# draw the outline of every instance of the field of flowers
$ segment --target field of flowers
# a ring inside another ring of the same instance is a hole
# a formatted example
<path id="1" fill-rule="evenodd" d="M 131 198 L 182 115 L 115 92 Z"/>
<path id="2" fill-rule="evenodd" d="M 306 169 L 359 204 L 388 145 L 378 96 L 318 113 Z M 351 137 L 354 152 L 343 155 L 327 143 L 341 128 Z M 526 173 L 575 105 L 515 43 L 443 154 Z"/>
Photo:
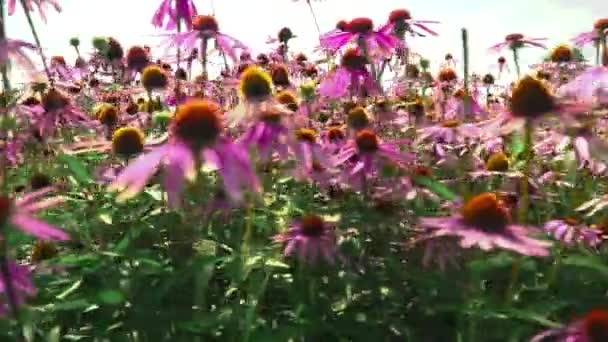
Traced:
<path id="1" fill-rule="evenodd" d="M 223 31 L 216 16 L 199 12 L 192 0 L 161 0 L 151 25 L 164 30 L 162 47 L 122 46 L 119 37 L 95 37 L 92 51 L 81 51 L 79 38 L 65 39 L 79 57 L 74 61 L 45 53 L 32 17 L 63 10 L 57 0 L 0 0 L 0 152 L 0 341 L 344 341 L 499 342 L 508 341 L 608 342 L 608 192 L 606 180 L 608 173 L 608 19 L 599 19 L 567 45 L 545 46 L 546 39 L 511 33 L 490 49 L 497 54 L 497 70 L 481 76 L 470 72 L 467 29 L 462 29 L 462 54 L 431 62 L 409 47 L 410 40 L 435 35 L 439 22 L 415 19 L 407 9 L 395 9 L 381 23 L 362 17 L 339 21 L 332 31 L 319 27 L 319 45 L 312 55 L 292 51 L 290 43 L 298 34 L 285 26 L 269 40 L 268 51 L 253 53 L 245 43 Z M 11 38 L 4 18 L 17 12 L 27 16 L 33 42 Z M 33 77 L 24 88 L 11 83 L 9 67 L 33 72 L 41 64 L 45 78 Z M 519 58 L 528 49 L 547 49 L 546 59 L 522 73 Z M 519 77 L 511 84 L 500 82 L 507 67 Z M 308 9 L 316 24 L 315 1 L 293 3 Z M 584 56 L 580 49 L 587 44 L 595 47 L 595 56 Z M 210 67 L 210 59 L 222 61 L 218 77 Z M 430 63 L 442 65 L 438 73 L 430 73 Z"/>

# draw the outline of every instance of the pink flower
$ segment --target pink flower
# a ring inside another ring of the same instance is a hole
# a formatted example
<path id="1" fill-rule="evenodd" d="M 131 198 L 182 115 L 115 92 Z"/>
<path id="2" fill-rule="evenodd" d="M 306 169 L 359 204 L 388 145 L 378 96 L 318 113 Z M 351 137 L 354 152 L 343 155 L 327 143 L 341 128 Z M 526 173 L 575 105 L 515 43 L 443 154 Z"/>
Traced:
<path id="1" fill-rule="evenodd" d="M 31 279 L 30 271 L 28 267 L 10 262 L 8 262 L 8 272 L 11 283 L 11 286 L 14 292 L 16 303 L 14 304 L 20 305 L 25 301 L 25 297 L 31 297 L 36 295 L 37 291 Z M 0 301 L 0 317 L 5 315 L 8 310 L 8 303 Z M 5 294 L 1 297 L 5 297 L 7 290 L 7 286 L 0 277 L 0 294 Z"/>
<path id="2" fill-rule="evenodd" d="M 47 187 L 24 195 L 17 200 L 13 200 L 9 197 L 5 195 L 0 195 L 0 226 L 7 223 L 24 232 L 41 239 L 69 240 L 68 234 L 32 216 L 35 213 L 41 210 L 55 206 L 64 200 L 59 197 L 54 197 L 42 200 L 40 199 L 54 189 Z"/>
<path id="3" fill-rule="evenodd" d="M 46 21 L 45 6 L 52 6 L 57 12 L 61 12 L 62 9 L 57 0 L 25 0 L 25 6 L 24 10 L 29 12 L 34 11 L 34 4 L 38 9 L 38 11 L 43 21 Z M 16 7 L 17 0 L 8 0 L 8 14 L 13 15 L 15 11 Z"/>
<path id="4" fill-rule="evenodd" d="M 7 39 L 3 41 L 0 39 L 0 64 L 5 64 L 11 61 L 16 61 L 19 66 L 31 72 L 34 71 L 35 67 L 34 63 L 27 55 L 27 51 L 28 49 L 34 52 L 37 52 L 37 47 L 30 43 L 21 40 L 11 39 Z"/>
<path id="5" fill-rule="evenodd" d="M 174 207 L 179 206 L 185 179 L 192 181 L 196 178 L 202 160 L 217 168 L 223 180 L 225 192 L 237 202 L 243 199 L 243 190 L 248 189 L 254 192 L 261 192 L 261 186 L 250 164 L 248 153 L 242 146 L 233 144 L 230 140 L 223 136 L 223 126 L 219 105 L 213 102 L 199 99 L 193 99 L 178 107 L 172 122 L 170 141 L 137 158 L 124 169 L 109 186 L 110 191 L 120 191 L 119 201 L 129 199 L 141 191 L 156 172 L 159 165 L 163 165 L 165 169 L 164 187 L 167 192 L 169 204 Z"/>
<path id="6" fill-rule="evenodd" d="M 358 43 L 362 40 L 372 56 L 378 50 L 384 53 L 390 51 L 400 45 L 400 41 L 390 34 L 392 28 L 392 24 L 383 25 L 375 32 L 373 22 L 370 18 L 355 18 L 348 23 L 344 32 L 339 32 L 333 31 L 325 34 L 320 37 L 320 45 L 325 48 L 333 51 L 337 50 L 354 41 Z"/>
<path id="7" fill-rule="evenodd" d="M 300 261 L 309 264 L 315 264 L 318 260 L 320 255 L 327 263 L 333 264 L 338 256 L 336 245 L 335 226 L 325 221 L 320 217 L 316 215 L 306 215 L 300 220 L 295 221 L 286 232 L 275 235 L 273 239 L 276 242 L 285 244 L 284 255 L 287 256 L 295 253 Z"/>
<path id="8" fill-rule="evenodd" d="M 496 44 L 489 49 L 496 52 L 497 52 L 507 47 L 511 49 L 516 49 L 521 48 L 525 46 L 534 46 L 546 49 L 545 45 L 538 42 L 547 40 L 547 38 L 532 38 L 524 36 L 523 34 L 516 33 L 514 34 L 510 34 L 506 36 L 504 41 L 500 43 Z"/>
<path id="9" fill-rule="evenodd" d="M 224 53 L 234 61 L 238 61 L 237 50 L 248 50 L 247 46 L 237 39 L 220 32 L 218 22 L 213 16 L 205 15 L 197 15 L 192 20 L 192 26 L 189 32 L 169 34 L 167 42 L 167 48 L 174 48 L 178 47 L 184 48 L 185 55 L 191 53 L 198 45 L 199 40 L 206 40 L 212 38 L 215 40 L 218 50 Z"/>
<path id="10" fill-rule="evenodd" d="M 153 27 L 162 28 L 166 20 L 165 29 L 172 30 L 176 28 L 177 22 L 181 20 L 185 22 L 188 29 L 192 29 L 192 18 L 197 15 L 197 10 L 193 0 L 163 0 L 154 14 L 152 21 Z"/>
<path id="11" fill-rule="evenodd" d="M 419 220 L 421 226 L 430 230 L 427 234 L 432 237 L 454 236 L 460 238 L 460 247 L 467 248 L 475 246 L 487 251 L 497 248 L 510 250 L 520 254 L 532 256 L 546 256 L 550 254 L 548 248 L 551 243 L 534 239 L 528 236 L 530 231 L 527 227 L 511 223 L 510 212 L 494 193 L 483 193 L 473 197 L 463 205 L 461 212 L 448 217 L 436 218 L 423 218 Z"/>
<path id="12" fill-rule="evenodd" d="M 344 178 L 356 187 L 362 188 L 365 192 L 366 183 L 367 179 L 381 171 L 383 167 L 396 164 L 412 162 L 414 157 L 411 155 L 404 154 L 399 151 L 398 145 L 406 141 L 387 142 L 380 140 L 374 131 L 366 129 L 357 132 L 355 139 L 350 140 L 335 157 L 335 166 L 349 163 L 348 167 L 344 169 Z"/>
<path id="13" fill-rule="evenodd" d="M 583 317 L 568 325 L 562 328 L 552 329 L 548 330 L 537 335 L 532 338 L 531 342 L 601 342 L 608 341 L 608 310 L 602 309 L 593 309 Z"/>
<path id="14" fill-rule="evenodd" d="M 360 53 L 360 50 L 355 48 L 349 48 L 344 53 L 341 61 L 341 65 L 323 79 L 319 87 L 319 94 L 331 98 L 339 98 L 348 95 L 350 90 L 350 94 L 357 94 L 357 90 L 363 91 L 369 93 L 373 92 L 377 90 L 377 86 L 367 69 L 368 59 Z"/>
<path id="15" fill-rule="evenodd" d="M 544 224 L 545 231 L 552 234 L 556 239 L 563 242 L 567 245 L 571 245 L 575 243 L 580 243 L 590 247 L 594 247 L 600 244 L 602 240 L 602 231 L 592 228 L 591 228 L 580 222 L 571 218 L 564 218 L 566 219 L 552 220 Z"/>

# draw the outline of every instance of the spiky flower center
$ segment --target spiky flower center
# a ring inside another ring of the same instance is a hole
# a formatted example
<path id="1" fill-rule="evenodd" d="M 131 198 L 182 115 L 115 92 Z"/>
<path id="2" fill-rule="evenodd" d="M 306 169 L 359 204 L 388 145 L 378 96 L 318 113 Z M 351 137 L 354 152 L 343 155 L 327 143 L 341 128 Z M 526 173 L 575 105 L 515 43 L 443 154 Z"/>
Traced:
<path id="1" fill-rule="evenodd" d="M 473 197 L 466 202 L 462 208 L 461 212 L 464 220 L 466 223 L 484 231 L 493 232 L 501 232 L 510 222 L 510 215 L 508 210 L 505 206 L 503 202 L 499 200 L 495 194 L 491 193 L 483 193 Z"/>
<path id="2" fill-rule="evenodd" d="M 543 115 L 555 109 L 556 105 L 553 97 L 545 85 L 539 80 L 533 77 L 527 76 L 519 81 L 512 92 L 511 100 L 509 105 L 511 113 L 516 116 L 530 118 L 535 118 Z"/>
<path id="3" fill-rule="evenodd" d="M 341 128 L 337 127 L 329 127 L 327 131 L 327 137 L 330 142 L 338 142 L 344 140 L 345 136 L 344 132 Z"/>
<path id="4" fill-rule="evenodd" d="M 583 330 L 588 342 L 599 342 L 608 341 L 608 310 L 599 309 L 597 310 L 593 310 L 586 315 L 583 319 Z"/>
<path id="5" fill-rule="evenodd" d="M 497 61 L 498 63 L 498 64 L 502 65 L 506 63 L 506 58 L 501 56 L 502 57 L 499 57 Z"/>
<path id="6" fill-rule="evenodd" d="M 496 152 L 489 156 L 488 160 L 486 162 L 486 169 L 489 171 L 504 172 L 509 169 L 509 160 L 506 154 L 502 152 Z"/>
<path id="7" fill-rule="evenodd" d="M 271 108 L 266 110 L 265 110 L 260 113 L 259 118 L 262 121 L 267 123 L 276 124 L 280 123 L 282 118 L 282 114 L 279 110 L 275 110 Z"/>
<path id="8" fill-rule="evenodd" d="M 277 86 L 286 87 L 290 85 L 291 84 L 289 78 L 289 72 L 286 66 L 281 64 L 277 64 L 272 66 L 271 71 L 271 76 L 273 83 Z"/>
<path id="9" fill-rule="evenodd" d="M 69 98 L 54 88 L 50 88 L 48 92 L 44 94 L 41 101 L 44 109 L 48 112 L 65 109 L 70 103 Z"/>
<path id="10" fill-rule="evenodd" d="M 105 126 L 112 127 L 116 125 L 118 121 L 119 113 L 118 109 L 112 104 L 105 103 L 101 105 L 95 114 L 97 119 Z"/>
<path id="11" fill-rule="evenodd" d="M 493 75 L 491 74 L 487 74 L 483 77 L 482 81 L 484 85 L 489 86 L 494 84 L 495 83 L 495 79 Z"/>
<path id="12" fill-rule="evenodd" d="M 28 97 L 22 101 L 22 105 L 30 107 L 38 105 L 41 103 L 37 98 L 33 96 L 30 96 Z"/>
<path id="13" fill-rule="evenodd" d="M 573 57 L 573 55 L 572 51 L 569 46 L 564 45 L 560 45 L 553 49 L 552 53 L 551 54 L 551 61 L 555 63 L 566 63 L 572 61 Z"/>
<path id="14" fill-rule="evenodd" d="M 57 255 L 58 251 L 54 242 L 52 241 L 41 240 L 37 240 L 33 247 L 31 258 L 31 261 L 35 263 L 50 259 Z"/>
<path id="15" fill-rule="evenodd" d="M 443 68 L 439 73 L 438 77 L 439 81 L 444 82 L 449 82 L 454 81 L 457 79 L 457 75 L 455 70 L 451 68 Z"/>
<path id="16" fill-rule="evenodd" d="M 389 22 L 394 24 L 398 23 L 402 23 L 406 21 L 407 20 L 411 19 L 411 13 L 406 9 L 398 9 L 391 11 L 389 15 Z"/>
<path id="17" fill-rule="evenodd" d="M 594 28 L 600 32 L 605 32 L 603 31 L 608 30 L 608 18 L 604 18 L 597 20 L 594 24 Z"/>
<path id="18" fill-rule="evenodd" d="M 349 111 L 346 118 L 347 124 L 350 128 L 357 130 L 363 129 L 369 125 L 369 117 L 366 110 L 362 106 L 357 106 Z"/>
<path id="19" fill-rule="evenodd" d="M 295 131 L 295 135 L 297 140 L 302 142 L 313 143 L 315 142 L 317 137 L 317 133 L 312 129 L 306 128 L 300 128 Z"/>
<path id="20" fill-rule="evenodd" d="M 356 134 L 355 142 L 359 152 L 366 153 L 372 153 L 378 150 L 379 146 L 379 140 L 375 132 L 371 130 L 362 130 Z"/>
<path id="21" fill-rule="evenodd" d="M 344 20 L 341 20 L 336 23 L 336 29 L 343 32 L 348 31 L 348 22 Z"/>
<path id="22" fill-rule="evenodd" d="M 425 177 L 429 177 L 433 174 L 432 173 L 431 169 L 425 166 L 421 165 L 416 165 L 413 169 L 413 174 L 417 176 Z"/>
<path id="23" fill-rule="evenodd" d="M 260 68 L 255 66 L 248 66 L 242 74 L 240 80 L 240 88 L 241 92 L 246 99 L 250 101 L 258 101 L 266 99 L 272 93 L 272 78 L 267 72 Z"/>
<path id="24" fill-rule="evenodd" d="M 360 17 L 351 20 L 348 25 L 348 31 L 355 34 L 361 34 L 363 35 L 371 33 L 373 30 L 373 21 L 369 18 L 364 17 Z"/>
<path id="25" fill-rule="evenodd" d="M 567 224 L 571 226 L 575 226 L 579 225 L 579 221 L 575 218 L 571 217 L 567 217 L 562 220 Z"/>
<path id="26" fill-rule="evenodd" d="M 205 145 L 212 144 L 220 135 L 222 131 L 222 122 L 220 116 L 220 106 L 214 102 L 205 100 L 194 99 L 178 107 L 173 122 L 173 133 L 182 141 L 194 148 L 198 149 Z"/>
<path id="27" fill-rule="evenodd" d="M 112 148 L 113 152 L 117 155 L 124 156 L 132 156 L 138 154 L 142 152 L 144 147 L 144 133 L 140 129 L 133 127 L 123 127 L 116 130 L 113 135 L 112 140 Z"/>
<path id="28" fill-rule="evenodd" d="M 52 57 L 51 58 L 51 63 L 56 65 L 63 66 L 67 66 L 67 64 L 65 58 L 62 56 L 54 56 Z"/>
<path id="29" fill-rule="evenodd" d="M 302 218 L 300 225 L 301 230 L 303 235 L 310 237 L 319 237 L 324 233 L 325 229 L 325 225 L 324 221 L 320 216 L 314 215 L 307 215 Z"/>
<path id="30" fill-rule="evenodd" d="M 168 82 L 168 78 L 166 73 L 159 66 L 155 65 L 149 65 L 143 69 L 141 78 L 141 82 L 144 88 L 148 91 L 158 89 L 163 89 L 167 86 Z"/>
<path id="31" fill-rule="evenodd" d="M 30 177 L 29 183 L 32 190 L 39 190 L 46 187 L 51 186 L 52 182 L 51 178 L 46 174 L 42 173 L 36 173 Z"/>
<path id="32" fill-rule="evenodd" d="M 505 39 L 508 42 L 513 42 L 522 40 L 524 38 L 523 34 L 518 33 L 514 33 L 506 36 Z"/>
<path id="33" fill-rule="evenodd" d="M 291 92 L 287 90 L 283 90 L 277 94 L 276 98 L 279 103 L 285 106 L 289 109 L 295 112 L 298 108 L 298 102 L 296 96 Z"/>
<path id="34" fill-rule="evenodd" d="M 294 37 L 293 33 L 290 28 L 286 27 L 284 27 L 278 32 L 277 37 L 280 43 L 286 43 L 291 39 Z"/>
<path id="35" fill-rule="evenodd" d="M 140 46 L 132 46 L 127 52 L 126 60 L 128 68 L 139 71 L 143 70 L 149 63 L 149 59 L 148 54 L 146 50 Z"/>
<path id="36" fill-rule="evenodd" d="M 366 57 L 361 53 L 359 49 L 351 47 L 346 49 L 342 57 L 341 61 L 341 65 L 346 68 L 350 70 L 360 70 L 364 68 L 368 61 Z"/>
<path id="37" fill-rule="evenodd" d="M 441 126 L 447 128 L 454 128 L 460 126 L 460 122 L 459 121 L 454 119 L 455 120 L 449 120 L 442 122 Z"/>
<path id="38" fill-rule="evenodd" d="M 192 25 L 194 30 L 202 32 L 210 32 L 215 33 L 219 31 L 219 26 L 217 21 L 214 16 L 206 15 L 196 15 L 192 20 Z"/>
<path id="39" fill-rule="evenodd" d="M 11 211 L 13 206 L 13 202 L 10 197 L 9 197 L 5 195 L 0 195 L 0 225 L 4 226 L 9 218 L 11 214 Z"/>

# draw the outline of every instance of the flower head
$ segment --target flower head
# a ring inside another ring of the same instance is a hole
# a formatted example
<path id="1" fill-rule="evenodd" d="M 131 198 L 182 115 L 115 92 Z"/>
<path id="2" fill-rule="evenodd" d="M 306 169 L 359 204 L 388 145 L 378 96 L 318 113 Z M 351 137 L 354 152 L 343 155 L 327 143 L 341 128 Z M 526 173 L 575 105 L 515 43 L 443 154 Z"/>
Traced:
<path id="1" fill-rule="evenodd" d="M 335 226 L 316 215 L 306 215 L 292 224 L 286 232 L 278 234 L 274 237 L 274 241 L 285 244 L 284 254 L 287 256 L 295 253 L 300 261 L 309 264 L 315 264 L 320 257 L 330 264 L 334 263 L 338 255 L 336 245 Z"/>
<path id="2" fill-rule="evenodd" d="M 262 101 L 268 98 L 272 92 L 272 77 L 267 72 L 260 68 L 255 66 L 249 66 L 241 75 L 239 86 L 241 94 L 249 101 Z"/>
<path id="3" fill-rule="evenodd" d="M 556 109 L 556 101 L 546 86 L 539 80 L 530 76 L 526 76 L 518 82 L 512 92 L 511 99 L 509 105 L 510 112 L 515 116 L 529 118 L 536 118 L 548 113 Z"/>
<path id="4" fill-rule="evenodd" d="M 111 140 L 112 144 L 112 151 L 116 154 L 122 156 L 127 156 L 127 157 L 139 154 L 143 151 L 145 142 L 145 137 L 143 132 L 139 128 L 131 127 L 123 127 L 116 130 L 113 135 Z"/>
<path id="5" fill-rule="evenodd" d="M 420 222 L 422 227 L 432 230 L 428 233 L 430 237 L 451 236 L 460 237 L 460 245 L 465 248 L 477 246 L 484 250 L 490 250 L 496 248 L 508 249 L 524 255 L 545 256 L 549 253 L 547 248 L 550 244 L 546 242 L 534 239 L 528 236 L 528 228 L 512 223 L 509 209 L 494 193 L 483 193 L 473 197 L 465 202 L 460 211 L 452 216 L 443 218 L 422 218 Z"/>

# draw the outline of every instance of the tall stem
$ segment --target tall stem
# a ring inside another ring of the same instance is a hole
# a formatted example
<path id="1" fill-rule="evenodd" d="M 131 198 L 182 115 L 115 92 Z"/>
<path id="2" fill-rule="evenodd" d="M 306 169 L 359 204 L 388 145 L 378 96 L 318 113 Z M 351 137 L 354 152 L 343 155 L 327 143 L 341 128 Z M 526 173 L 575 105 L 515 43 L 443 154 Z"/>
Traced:
<path id="1" fill-rule="evenodd" d="M 7 44 L 7 39 L 5 23 L 4 4 L 5 0 L 0 0 L 0 46 Z M 10 82 L 8 75 L 8 60 L 0 65 L 0 71 L 2 78 L 2 80 L 4 95 L 7 96 L 11 89 Z"/>
<path id="2" fill-rule="evenodd" d="M 382 94 L 383 90 L 381 86 L 380 81 L 377 77 L 377 73 L 376 66 L 373 60 L 369 54 L 368 48 L 364 37 L 360 36 L 358 40 L 358 45 L 366 59 L 367 59 L 370 65 L 371 73 L 371 77 Z"/>
<path id="3" fill-rule="evenodd" d="M 464 104 L 464 112 L 465 120 L 470 114 L 470 106 L 469 83 L 469 56 L 468 37 L 468 33 L 466 28 L 462 28 L 462 34 L 463 56 L 464 62 L 463 60 L 464 68 L 464 96 L 463 100 Z"/>
<path id="4" fill-rule="evenodd" d="M 315 12 L 313 8 L 310 0 L 308 0 L 306 1 L 313 18 L 316 28 L 318 32 L 319 38 L 321 37 L 321 33 L 320 26 L 317 19 Z"/>
<path id="5" fill-rule="evenodd" d="M 520 76 L 520 68 L 518 56 L 518 48 L 514 47 L 512 49 L 514 63 L 516 70 L 517 77 L 519 80 Z"/>
<path id="6" fill-rule="evenodd" d="M 1 280 L 4 286 L 9 308 L 11 314 L 17 323 L 19 328 L 18 330 L 17 337 L 19 341 L 23 340 L 21 333 L 22 330 L 19 318 L 17 297 L 8 263 L 8 258 L 7 254 L 8 250 L 8 246 L 5 235 L 5 228 L 1 226 L 0 231 L 0 272 Z"/>
<path id="7" fill-rule="evenodd" d="M 23 9 L 29 26 L 32 33 L 40 55 L 46 75 L 51 86 L 53 86 L 54 82 L 50 72 L 44 52 L 42 48 L 40 40 L 31 17 L 30 11 L 27 10 L 28 7 L 25 0 L 20 0 Z"/>
<path id="8" fill-rule="evenodd" d="M 532 156 L 533 121 L 529 119 L 526 119 L 524 130 L 524 140 L 523 161 L 524 165 L 523 174 L 520 180 L 520 202 L 518 210 L 518 222 L 521 224 L 526 224 L 527 220 L 529 203 L 529 184 L 528 177 Z"/>

